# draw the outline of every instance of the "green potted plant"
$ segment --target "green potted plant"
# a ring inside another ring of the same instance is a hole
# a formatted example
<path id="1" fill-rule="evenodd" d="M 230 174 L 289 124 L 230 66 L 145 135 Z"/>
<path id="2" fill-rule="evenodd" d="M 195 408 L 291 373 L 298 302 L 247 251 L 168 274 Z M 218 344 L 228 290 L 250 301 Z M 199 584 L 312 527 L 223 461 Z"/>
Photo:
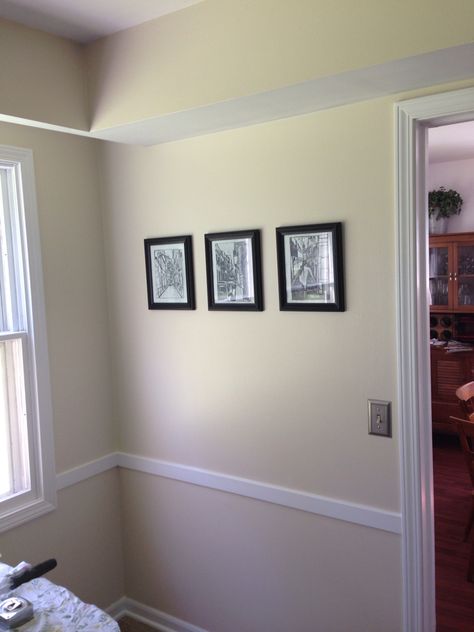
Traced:
<path id="1" fill-rule="evenodd" d="M 458 215 L 461 211 L 463 203 L 463 199 L 459 193 L 452 189 L 448 190 L 443 186 L 438 189 L 429 192 L 428 201 L 428 209 L 430 234 L 436 234 L 445 233 L 447 229 L 447 219 L 453 215 Z"/>

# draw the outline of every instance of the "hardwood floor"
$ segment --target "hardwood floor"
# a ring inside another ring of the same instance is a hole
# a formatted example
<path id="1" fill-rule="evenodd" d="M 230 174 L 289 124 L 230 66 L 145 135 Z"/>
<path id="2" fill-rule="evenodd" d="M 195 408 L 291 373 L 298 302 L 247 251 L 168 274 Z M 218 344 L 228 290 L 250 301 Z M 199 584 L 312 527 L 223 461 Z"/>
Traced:
<path id="1" fill-rule="evenodd" d="M 463 535 L 470 509 L 470 482 L 457 437 L 445 435 L 435 435 L 433 441 L 435 521 L 436 585 L 437 632 L 474 632 L 474 583 L 467 581 L 467 567 L 473 532 L 469 542 L 462 542 Z"/>
<path id="2" fill-rule="evenodd" d="M 121 632 L 154 632 L 154 628 L 153 628 L 130 617 L 126 616 L 121 619 L 118 622 Z"/>

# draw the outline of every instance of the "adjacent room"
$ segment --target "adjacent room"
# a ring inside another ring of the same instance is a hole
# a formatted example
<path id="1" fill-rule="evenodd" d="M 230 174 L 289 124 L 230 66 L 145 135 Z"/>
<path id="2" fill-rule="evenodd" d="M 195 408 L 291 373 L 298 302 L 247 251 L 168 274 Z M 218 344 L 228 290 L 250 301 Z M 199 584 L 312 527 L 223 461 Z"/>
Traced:
<path id="1" fill-rule="evenodd" d="M 435 517 L 421 490 L 434 487 L 407 457 L 410 433 L 431 422 L 430 404 L 406 412 L 404 346 L 402 254 L 421 233 L 414 220 L 407 238 L 400 228 L 414 199 L 427 249 L 427 191 L 442 186 L 459 191 L 465 203 L 461 215 L 450 218 L 449 234 L 474 232 L 472 169 L 474 154 L 430 160 L 425 190 L 419 180 L 415 194 L 402 178 L 400 108 L 444 96 L 454 104 L 435 111 L 407 135 L 418 157 L 420 130 L 440 124 L 474 120 L 474 6 L 467 0 L 452 5 L 438 0 L 327 3 L 319 0 L 84 0 L 77 4 L 52 0 L 0 0 L 0 539 L 0 597 L 11 595 L 11 567 L 55 558 L 58 567 L 14 590 L 34 604 L 29 625 L 55 625 L 70 631 L 99 622 L 104 631 L 242 632 L 434 632 L 435 624 L 435 546 L 418 547 L 406 498 L 420 498 L 424 534 L 434 533 Z M 419 298 L 430 285 L 432 309 L 419 313 L 424 353 L 428 359 L 428 319 L 439 343 L 474 341 L 467 288 L 461 308 L 442 302 L 443 271 L 433 289 L 422 265 L 423 282 L 413 290 Z M 460 574 L 466 576 L 473 532 L 455 561 Z M 452 630 L 458 616 L 448 609 L 438 616 L 438 632 Z M 74 629 L 59 621 L 64 608 L 75 608 Z M 431 441 L 418 447 L 433 474 Z M 39 588 L 46 586 L 50 602 L 37 601 Z M 432 345 L 431 353 L 446 353 L 445 345 Z M 469 600 L 474 584 L 464 577 Z M 450 404 L 463 411 L 450 392 Z"/>
<path id="2" fill-rule="evenodd" d="M 473 385 L 474 299 L 471 295 L 474 254 L 474 205 L 472 179 L 474 160 L 474 122 L 467 122 L 430 128 L 428 135 L 428 154 L 429 162 L 427 182 L 429 193 L 429 241 L 430 344 L 433 444 L 434 493 L 436 547 L 437 617 L 439 625 L 463 628 L 474 617 L 474 567 L 469 568 L 472 501 L 471 455 L 463 453 L 458 428 L 451 418 L 469 418 L 469 410 L 462 407 L 469 404 Z"/>

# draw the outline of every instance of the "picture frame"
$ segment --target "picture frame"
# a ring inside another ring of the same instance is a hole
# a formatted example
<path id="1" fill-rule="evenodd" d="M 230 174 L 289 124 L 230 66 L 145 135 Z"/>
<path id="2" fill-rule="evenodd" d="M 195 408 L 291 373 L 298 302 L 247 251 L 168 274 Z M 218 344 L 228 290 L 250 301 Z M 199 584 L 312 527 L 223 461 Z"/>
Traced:
<path id="1" fill-rule="evenodd" d="M 195 302 L 192 245 L 192 238 L 189 234 L 184 236 L 152 238 L 144 239 L 148 306 L 149 310 L 170 309 L 195 309 Z"/>
<path id="2" fill-rule="evenodd" d="M 210 233 L 205 235 L 205 246 L 208 296 L 208 310 L 263 311 L 263 303 L 261 261 L 260 230 L 243 230 L 230 232 Z"/>
<path id="3" fill-rule="evenodd" d="M 282 227 L 276 228 L 278 274 L 280 310 L 287 311 L 345 311 L 342 229 L 342 222 Z"/>

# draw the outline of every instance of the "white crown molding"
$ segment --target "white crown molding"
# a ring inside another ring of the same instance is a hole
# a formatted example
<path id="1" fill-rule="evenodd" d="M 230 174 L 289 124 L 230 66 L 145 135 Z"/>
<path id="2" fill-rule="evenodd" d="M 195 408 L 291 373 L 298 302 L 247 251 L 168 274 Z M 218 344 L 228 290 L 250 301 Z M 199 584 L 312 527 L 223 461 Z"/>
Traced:
<path id="1" fill-rule="evenodd" d="M 474 44 L 465 44 L 368 67 L 308 81 L 265 92 L 232 99 L 186 110 L 170 113 L 107 128 L 94 127 L 87 131 L 0 114 L 0 121 L 36 127 L 59 132 L 75 134 L 107 141 L 136 145 L 149 146 L 305 114 L 348 104 L 441 84 L 473 78 Z"/>
<path id="2" fill-rule="evenodd" d="M 129 616 L 134 619 L 151 627 L 162 632 L 208 632 L 202 628 L 196 626 L 158 610 L 150 607 L 130 598 L 124 596 L 105 610 L 113 619 L 118 620 L 125 616 Z"/>
<path id="3" fill-rule="evenodd" d="M 209 488 L 283 506 L 289 508 L 386 531 L 397 534 L 401 533 L 401 514 L 364 505 L 343 501 L 250 479 L 243 478 L 199 468 L 123 453 L 113 453 L 64 472 L 57 476 L 57 484 L 59 491 L 117 466 L 136 471 Z"/>

